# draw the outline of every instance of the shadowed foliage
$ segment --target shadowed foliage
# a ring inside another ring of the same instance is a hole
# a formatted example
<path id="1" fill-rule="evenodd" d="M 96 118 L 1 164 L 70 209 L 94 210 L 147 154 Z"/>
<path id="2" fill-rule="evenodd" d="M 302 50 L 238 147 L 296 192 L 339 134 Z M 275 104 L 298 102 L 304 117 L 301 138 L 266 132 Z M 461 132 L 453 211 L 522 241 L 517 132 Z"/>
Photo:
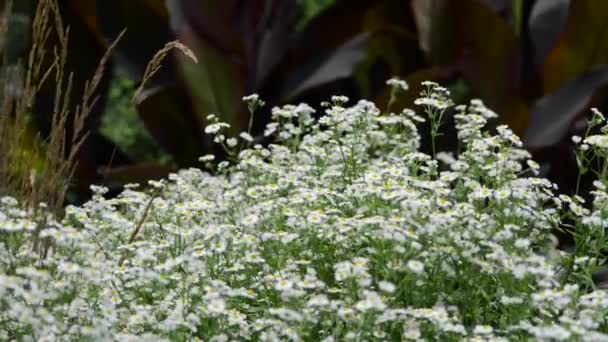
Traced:
<path id="1" fill-rule="evenodd" d="M 223 151 L 203 132 L 207 115 L 214 114 L 230 124 L 229 135 L 236 135 L 247 128 L 250 114 L 240 98 L 257 92 L 269 104 L 257 113 L 253 127 L 253 135 L 260 136 L 274 106 L 297 102 L 319 103 L 332 94 L 370 98 L 380 106 L 388 104 L 390 91 L 383 82 L 392 76 L 398 76 L 410 84 L 412 90 L 392 103 L 391 111 L 410 106 L 420 90 L 419 83 L 427 79 L 446 83 L 458 101 L 479 97 L 519 134 L 525 137 L 525 143 L 541 161 L 543 174 L 557 180 L 565 190 L 573 188 L 559 170 L 573 168 L 575 164 L 564 165 L 563 152 L 573 149 L 567 137 L 583 130 L 584 114 L 590 106 L 603 106 L 606 100 L 604 65 L 608 57 L 604 2 L 589 0 L 545 0 L 523 1 L 475 0 L 358 0 L 312 1 L 232 0 L 219 2 L 211 0 L 96 1 L 60 0 L 59 5 L 62 18 L 71 31 L 65 69 L 73 72 L 73 84 L 80 85 L 95 72 L 96 64 L 108 46 L 126 28 L 126 32 L 113 53 L 113 61 L 99 81 L 96 94 L 97 99 L 82 128 L 90 133 L 79 154 L 74 189 L 85 199 L 89 183 L 104 182 L 111 187 L 121 187 L 125 178 L 144 183 L 151 175 L 162 176 L 174 169 L 196 165 L 199 156 L 212 152 L 223 160 Z M 154 76 L 147 80 L 133 104 L 142 122 L 159 147 L 171 157 L 171 161 L 157 165 L 123 153 L 117 145 L 99 132 L 111 71 L 116 69 L 136 83 L 140 83 L 150 60 L 168 43 L 177 40 L 190 48 L 198 62 L 180 52 L 168 51 Z M 7 19 L 23 24 L 8 35 L 5 55 L 16 60 L 27 51 L 27 21 L 17 18 L 32 18 L 34 1 L 19 1 Z M 43 87 L 38 95 L 34 112 L 37 126 L 44 136 L 48 136 L 50 123 L 45 113 L 54 103 L 53 87 Z M 453 149 L 452 133 L 448 132 L 439 142 L 441 149 Z M 70 102 L 73 106 L 82 97 L 83 87 L 75 86 Z"/>

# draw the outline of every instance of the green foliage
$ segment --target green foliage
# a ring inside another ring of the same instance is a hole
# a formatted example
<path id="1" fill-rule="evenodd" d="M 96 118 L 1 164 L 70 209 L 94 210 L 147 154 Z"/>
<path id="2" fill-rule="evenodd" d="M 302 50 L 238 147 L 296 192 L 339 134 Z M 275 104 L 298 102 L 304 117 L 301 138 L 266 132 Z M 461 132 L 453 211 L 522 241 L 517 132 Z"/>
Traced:
<path id="1" fill-rule="evenodd" d="M 306 23 L 316 16 L 322 11 L 334 3 L 335 3 L 335 0 L 302 0 L 304 14 L 299 24 L 300 27 L 304 27 Z"/>
<path id="2" fill-rule="evenodd" d="M 164 165 L 171 163 L 171 158 L 169 154 L 164 153 L 149 133 L 137 113 L 132 101 L 135 92 L 136 84 L 128 78 L 118 75 L 113 78 L 108 95 L 108 104 L 101 119 L 100 132 L 110 140 L 133 161 L 145 163 L 157 163 Z"/>

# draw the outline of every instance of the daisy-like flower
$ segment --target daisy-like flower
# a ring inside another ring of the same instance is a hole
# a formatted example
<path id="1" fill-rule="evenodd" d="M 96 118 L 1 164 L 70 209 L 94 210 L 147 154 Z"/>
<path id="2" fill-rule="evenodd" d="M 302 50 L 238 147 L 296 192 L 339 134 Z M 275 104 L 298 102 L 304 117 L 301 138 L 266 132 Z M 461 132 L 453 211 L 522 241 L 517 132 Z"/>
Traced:
<path id="1" fill-rule="evenodd" d="M 417 274 L 423 274 L 425 268 L 423 263 L 419 261 L 415 260 L 409 260 L 407 263 L 407 267 L 410 272 Z"/>
<path id="2" fill-rule="evenodd" d="M 396 290 L 396 286 L 392 283 L 387 281 L 382 281 L 378 282 L 378 288 L 382 291 L 388 293 L 392 293 Z"/>
<path id="3" fill-rule="evenodd" d="M 250 214 L 243 218 L 242 223 L 245 227 L 246 226 L 250 227 L 256 225 L 259 221 L 259 216 L 255 214 Z"/>
<path id="4" fill-rule="evenodd" d="M 558 195 L 559 188 L 546 179 L 528 176 L 526 170 L 539 171 L 511 128 L 498 125 L 494 131 L 484 127 L 496 115 L 478 99 L 455 109 L 458 154 L 439 153 L 435 158 L 420 151 L 421 139 L 415 124 L 423 119 L 411 109 L 399 114 L 384 113 L 368 100 L 347 107 L 347 98 L 335 97 L 324 106 L 325 118 L 316 119 L 313 108 L 305 104 L 274 107 L 267 131 L 276 138 L 269 145 L 254 144 L 250 135 L 224 136 L 226 125 L 213 115 L 208 117 L 208 133 L 232 154 L 211 172 L 193 168 L 180 170 L 161 181 L 150 181 L 150 187 L 127 186 L 116 198 L 106 198 L 107 187 L 93 187 L 94 197 L 83 205 L 65 207 L 65 217 L 59 219 L 50 213 L 51 205 L 25 205 L 11 197 L 0 197 L 0 294 L 7 294 L 0 301 L 0 340 L 174 340 L 237 341 L 244 340 L 294 341 L 393 340 L 506 340 L 514 336 L 524 340 L 608 340 L 606 321 L 608 297 L 604 284 L 590 282 L 604 259 L 605 229 L 608 225 L 605 169 L 588 171 L 599 176 L 589 197 Z M 441 127 L 444 106 L 451 105 L 448 89 L 427 81 L 420 103 L 431 127 Z M 594 114 L 592 136 L 578 142 L 589 151 L 578 155 L 589 170 L 601 164 L 606 154 L 602 147 L 608 131 L 600 114 Z M 565 223 L 576 235 L 574 252 L 560 251 L 553 233 Z M 262 102 L 256 95 L 243 98 L 252 113 Z M 200 159 L 212 169 L 214 157 L 208 154 Z M 388 84 L 403 90 L 404 84 L 395 79 Z"/>
<path id="5" fill-rule="evenodd" d="M 402 80 L 398 78 L 391 78 L 385 83 L 388 85 L 396 89 L 403 90 L 401 91 L 405 91 L 409 90 L 409 86 L 406 81 Z"/>
<path id="6" fill-rule="evenodd" d="M 248 142 L 253 142 L 253 138 L 249 133 L 245 132 L 241 132 L 239 135 L 240 138 Z"/>

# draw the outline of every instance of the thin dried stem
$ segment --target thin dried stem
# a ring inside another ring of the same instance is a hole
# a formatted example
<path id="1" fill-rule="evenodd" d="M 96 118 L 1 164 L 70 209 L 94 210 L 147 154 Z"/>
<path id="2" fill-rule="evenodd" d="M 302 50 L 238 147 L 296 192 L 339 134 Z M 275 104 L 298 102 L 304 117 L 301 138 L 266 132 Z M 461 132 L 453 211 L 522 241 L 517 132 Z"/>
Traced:
<path id="1" fill-rule="evenodd" d="M 128 244 L 132 244 L 136 239 L 148 216 L 153 203 L 154 199 L 156 199 L 160 193 L 160 189 L 156 189 L 152 194 L 151 198 L 148 201 L 145 208 L 143 213 L 140 219 L 135 226 L 128 240 Z M 123 255 L 119 261 L 119 267 L 124 263 L 125 258 Z"/>
<path id="2" fill-rule="evenodd" d="M 192 50 L 180 42 L 178 41 L 173 41 L 166 44 L 162 49 L 157 52 L 148 64 L 143 76 L 142 81 L 140 85 L 136 90 L 134 94 L 132 99 L 134 103 L 142 102 L 142 94 L 145 86 L 160 69 L 163 61 L 166 57 L 172 50 L 176 49 L 182 52 L 185 56 L 189 58 L 196 63 L 198 63 L 198 60 Z"/>

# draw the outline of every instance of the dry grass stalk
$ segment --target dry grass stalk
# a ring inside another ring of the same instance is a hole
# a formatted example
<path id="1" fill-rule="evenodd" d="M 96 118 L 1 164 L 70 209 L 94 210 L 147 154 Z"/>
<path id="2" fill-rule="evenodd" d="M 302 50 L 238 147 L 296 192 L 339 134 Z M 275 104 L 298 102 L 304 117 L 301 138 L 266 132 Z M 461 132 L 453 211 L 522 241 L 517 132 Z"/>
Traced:
<path id="1" fill-rule="evenodd" d="M 160 69 L 163 61 L 166 57 L 172 50 L 176 49 L 182 52 L 185 56 L 189 58 L 196 63 L 198 63 L 198 60 L 195 55 L 193 51 L 182 43 L 178 41 L 173 41 L 168 43 L 160 50 L 156 53 L 148 64 L 145 71 L 143 76 L 140 85 L 136 90 L 133 96 L 133 102 L 138 103 L 143 100 L 142 95 L 145 86 Z"/>
<path id="2" fill-rule="evenodd" d="M 152 194 L 151 198 L 148 201 L 145 207 L 142 215 L 140 219 L 136 224 L 134 228 L 129 237 L 128 244 L 132 244 L 138 236 L 148 216 L 154 200 L 158 197 L 160 193 L 160 189 L 156 189 Z M 119 261 L 119 266 L 123 266 L 122 265 L 125 259 L 124 255 Z"/>
<path id="3" fill-rule="evenodd" d="M 82 99 L 76 108 L 70 108 L 73 78 L 71 73 L 66 73 L 69 28 L 65 27 L 60 14 L 57 0 L 39 0 L 31 28 L 32 36 L 32 43 L 23 72 L 11 78 L 10 67 L 2 66 L 5 77 L 4 87 L 14 87 L 18 83 L 20 74 L 23 81 L 16 97 L 14 92 L 4 91 L 0 116 L 0 196 L 8 194 L 19 199 L 26 208 L 36 211 L 40 203 L 45 203 L 55 214 L 60 214 L 70 182 L 77 165 L 77 154 L 88 134 L 84 129 L 85 120 L 98 100 L 95 94 L 101 80 L 112 51 L 124 32 L 118 38 L 108 49 L 99 63 L 95 73 L 90 81 L 86 82 Z M 50 114 L 51 124 L 49 136 L 44 140 L 36 134 L 30 123 L 35 98 L 45 84 L 51 80 L 55 83 L 54 106 Z M 48 243 L 35 243 L 36 249 L 43 257 L 48 250 Z M 10 15 L 10 9 L 5 9 L 4 16 Z M 0 28 L 0 33 L 7 32 L 7 28 Z M 68 132 L 69 122 L 72 129 Z"/>
<path id="4" fill-rule="evenodd" d="M 38 202 L 44 202 L 57 212 L 62 206 L 69 183 L 75 171 L 77 154 L 88 134 L 84 129 L 85 120 L 97 101 L 95 94 L 104 72 L 112 50 L 122 35 L 111 45 L 101 60 L 96 71 L 91 80 L 86 83 L 81 103 L 72 111 L 70 107 L 72 88 L 72 75 L 65 72 L 67 60 L 69 29 L 65 27 L 60 14 L 57 0 L 39 0 L 32 26 L 32 44 L 27 60 L 23 86 L 19 98 L 4 98 L 0 118 L 0 161 L 1 191 L 17 197 L 30 207 L 35 208 Z M 51 120 L 50 134 L 45 141 L 34 135 L 29 123 L 35 99 L 42 86 L 52 79 L 56 85 Z M 71 117 L 72 130 L 67 133 L 68 121 Z M 5 15 L 10 15 L 10 10 L 4 10 Z M 56 46 L 49 46 L 51 41 L 56 42 Z M 67 141 L 67 136 L 71 136 L 71 141 Z M 13 83 L 14 79 L 6 82 Z"/>

